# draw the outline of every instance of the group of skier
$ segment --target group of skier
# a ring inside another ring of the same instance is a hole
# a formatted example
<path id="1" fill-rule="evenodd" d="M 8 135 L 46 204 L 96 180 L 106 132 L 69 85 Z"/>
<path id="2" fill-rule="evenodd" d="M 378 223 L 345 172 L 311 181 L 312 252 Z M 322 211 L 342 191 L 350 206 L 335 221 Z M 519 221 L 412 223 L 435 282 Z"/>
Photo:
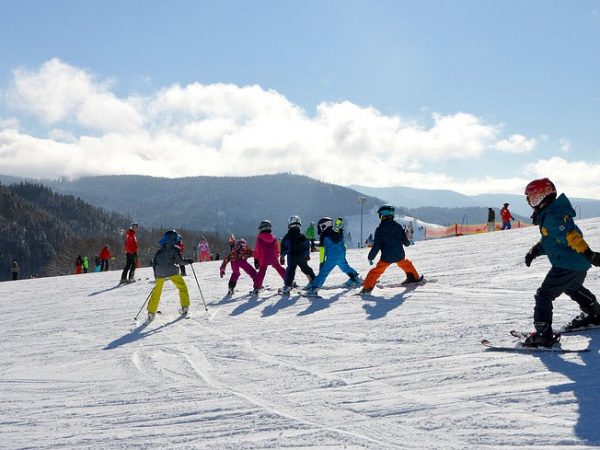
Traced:
<path id="1" fill-rule="evenodd" d="M 552 331 L 552 302 L 564 292 L 579 305 L 581 312 L 566 327 L 577 328 L 600 324 L 600 306 L 594 294 L 583 286 L 588 271 L 592 265 L 600 267 L 600 253 L 592 251 L 574 221 L 575 211 L 565 194 L 558 195 L 554 184 L 547 178 L 533 180 L 525 189 L 526 200 L 533 210 L 532 222 L 540 227 L 541 238 L 524 257 L 528 268 L 536 257 L 547 254 L 552 266 L 535 295 L 534 324 L 535 330 L 522 342 L 525 347 L 551 347 L 561 337 Z M 348 277 L 345 286 L 361 286 L 358 272 L 347 263 L 341 217 L 334 221 L 329 217 L 322 217 L 315 226 L 319 237 L 320 261 L 318 275 L 308 264 L 311 253 L 311 242 L 301 231 L 301 218 L 295 215 L 288 220 L 288 230 L 279 247 L 270 220 L 262 220 L 253 250 L 244 239 L 230 238 L 230 253 L 224 258 L 219 270 L 223 278 L 227 265 L 231 264 L 232 273 L 228 282 L 228 295 L 233 294 L 242 269 L 253 281 L 253 294 L 258 294 L 262 288 L 267 268 L 272 266 L 283 279 L 282 294 L 288 295 L 296 285 L 294 281 L 297 267 L 307 276 L 306 295 L 316 295 L 333 269 L 338 266 Z M 386 204 L 377 209 L 380 222 L 373 237 L 373 244 L 367 256 L 370 266 L 380 252 L 380 259 L 368 273 L 362 285 L 361 294 L 370 294 L 379 278 L 391 264 L 395 264 L 406 273 L 404 284 L 417 283 L 423 280 L 411 261 L 406 258 L 404 248 L 412 244 L 402 226 L 394 218 L 394 207 Z M 189 293 L 178 271 L 178 265 L 192 263 L 192 259 L 184 259 L 177 245 L 182 239 L 175 230 L 168 230 L 161 241 L 161 245 L 152 262 L 157 282 L 148 305 L 149 320 L 154 317 L 164 280 L 169 277 L 179 289 L 182 311 L 185 315 L 189 306 Z M 254 267 L 247 260 L 253 257 Z"/>

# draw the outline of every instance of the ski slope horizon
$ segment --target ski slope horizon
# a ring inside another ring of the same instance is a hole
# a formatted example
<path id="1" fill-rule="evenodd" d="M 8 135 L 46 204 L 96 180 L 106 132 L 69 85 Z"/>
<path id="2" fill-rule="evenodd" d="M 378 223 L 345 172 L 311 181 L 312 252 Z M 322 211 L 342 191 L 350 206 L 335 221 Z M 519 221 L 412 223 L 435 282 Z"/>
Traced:
<path id="1" fill-rule="evenodd" d="M 163 313 L 145 329 L 133 320 L 153 286 L 151 268 L 137 270 L 138 283 L 117 288 L 120 271 L 15 281 L 0 283 L 0 313 L 3 318 L 0 343 L 1 447 L 9 449 L 105 448 L 201 448 L 205 449 L 296 448 L 392 449 L 401 448 L 589 448 L 600 445 L 599 329 L 563 336 L 563 345 L 587 347 L 592 351 L 580 354 L 530 353 L 493 353 L 479 343 L 484 337 L 499 343 L 513 343 L 509 329 L 532 330 L 533 296 L 550 266 L 545 256 L 535 260 L 529 269 L 524 265 L 524 255 L 539 238 L 537 227 L 506 231 L 419 242 L 405 250 L 419 272 L 435 282 L 412 288 L 390 287 L 405 278 L 399 269 L 391 266 L 379 281 L 386 287 L 365 298 L 355 295 L 359 290 L 336 288 L 348 278 L 336 269 L 328 278 L 320 298 L 280 297 L 275 290 L 263 292 L 258 300 L 248 295 L 252 282 L 242 274 L 234 297 L 225 298 L 230 266 L 224 279 L 219 278 L 220 261 L 193 264 L 208 310 L 204 306 L 191 269 L 186 278 L 191 297 L 191 319 L 178 319 L 178 290 L 166 282 L 159 308 Z M 563 295 L 554 302 L 554 324 L 558 327 L 578 313 L 577 305 Z M 600 250 L 600 218 L 577 221 L 592 249 Z M 368 270 L 367 249 L 349 249 L 347 259 L 364 279 Z M 600 296 L 600 269 L 591 268 L 585 286 Z M 265 283 L 276 289 L 283 282 L 270 268 Z M 301 286 L 307 281 L 300 272 L 295 278 Z M 316 253 L 310 265 L 318 269 Z"/>

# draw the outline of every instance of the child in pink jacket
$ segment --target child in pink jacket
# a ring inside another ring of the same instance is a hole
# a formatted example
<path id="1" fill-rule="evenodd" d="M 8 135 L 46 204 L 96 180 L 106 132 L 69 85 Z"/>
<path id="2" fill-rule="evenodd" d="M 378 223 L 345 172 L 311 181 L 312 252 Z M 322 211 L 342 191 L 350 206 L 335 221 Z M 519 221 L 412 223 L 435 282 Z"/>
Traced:
<path id="1" fill-rule="evenodd" d="M 251 278 L 254 282 L 256 275 L 256 271 L 247 261 L 248 258 L 253 256 L 253 252 L 244 239 L 238 239 L 233 245 L 230 254 L 225 257 L 220 267 L 220 278 L 224 277 L 227 264 L 231 263 L 232 273 L 228 283 L 228 295 L 233 295 L 237 282 L 240 276 L 240 269 L 244 270 Z"/>
<path id="2" fill-rule="evenodd" d="M 259 233 L 257 237 L 253 255 L 254 257 L 254 264 L 258 272 L 254 280 L 254 289 L 253 294 L 257 294 L 263 287 L 262 285 L 268 265 L 274 267 L 284 281 L 285 279 L 285 270 L 279 262 L 279 258 L 280 252 L 277 239 L 272 233 L 272 227 L 271 222 L 267 220 L 263 220 L 259 226 Z"/>

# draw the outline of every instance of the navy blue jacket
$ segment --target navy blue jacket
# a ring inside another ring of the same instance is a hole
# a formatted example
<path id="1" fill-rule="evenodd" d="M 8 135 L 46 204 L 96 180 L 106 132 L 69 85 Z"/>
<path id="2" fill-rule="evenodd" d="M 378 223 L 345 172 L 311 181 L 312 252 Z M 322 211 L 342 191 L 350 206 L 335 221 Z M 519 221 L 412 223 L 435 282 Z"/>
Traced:
<path id="1" fill-rule="evenodd" d="M 386 219 L 381 222 L 375 231 L 374 244 L 368 255 L 368 260 L 374 260 L 380 250 L 381 252 L 381 261 L 392 263 L 405 259 L 404 246 L 411 245 L 401 224 L 392 219 Z"/>

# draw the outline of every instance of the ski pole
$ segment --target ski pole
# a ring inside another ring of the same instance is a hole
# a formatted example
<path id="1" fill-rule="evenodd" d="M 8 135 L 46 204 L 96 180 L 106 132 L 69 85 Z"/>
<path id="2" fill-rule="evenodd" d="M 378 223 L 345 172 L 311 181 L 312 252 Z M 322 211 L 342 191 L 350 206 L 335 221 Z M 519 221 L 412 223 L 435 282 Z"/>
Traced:
<path id="1" fill-rule="evenodd" d="M 193 262 L 190 266 L 194 275 L 200 294 L 201 298 L 205 308 L 205 311 L 209 311 L 207 309 L 207 306 L 203 296 L 202 290 L 201 290 L 199 282 L 194 269 Z"/>
<path id="2" fill-rule="evenodd" d="M 151 291 L 145 301 L 137 314 L 134 319 L 134 321 L 136 321 L 139 315 L 143 309 L 146 304 L 149 300 L 151 296 L 154 291 L 155 288 L 153 287 Z"/>

